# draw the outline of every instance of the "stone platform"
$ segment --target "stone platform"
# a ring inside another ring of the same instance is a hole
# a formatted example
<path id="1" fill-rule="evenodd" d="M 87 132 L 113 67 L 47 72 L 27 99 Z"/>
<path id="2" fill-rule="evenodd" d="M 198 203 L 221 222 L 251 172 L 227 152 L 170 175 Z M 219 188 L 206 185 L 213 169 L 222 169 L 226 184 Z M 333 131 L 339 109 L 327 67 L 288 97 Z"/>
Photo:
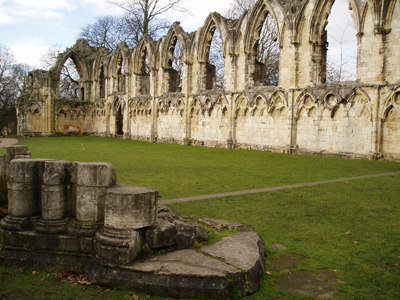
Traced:
<path id="1" fill-rule="evenodd" d="M 263 278 L 265 263 L 266 246 L 253 226 L 232 222 L 181 216 L 176 211 L 158 204 L 160 193 L 154 189 L 117 184 L 115 168 L 110 164 L 99 162 L 88 163 L 24 158 L 30 155 L 20 155 L 14 158 L 9 154 L 10 159 L 5 169 L 9 178 L 8 187 L 9 215 L 0 222 L 0 262 L 19 267 L 62 271 L 74 269 L 84 270 L 85 276 L 92 282 L 136 290 L 168 297 L 186 298 L 201 296 L 221 299 L 237 295 L 242 296 L 256 292 Z M 226 229 L 236 232 L 211 245 L 207 244 L 209 232 L 206 228 L 211 228 L 217 232 Z M 21 150 L 7 147 L 7 154 Z M 204 245 L 195 250 L 195 245 Z"/>

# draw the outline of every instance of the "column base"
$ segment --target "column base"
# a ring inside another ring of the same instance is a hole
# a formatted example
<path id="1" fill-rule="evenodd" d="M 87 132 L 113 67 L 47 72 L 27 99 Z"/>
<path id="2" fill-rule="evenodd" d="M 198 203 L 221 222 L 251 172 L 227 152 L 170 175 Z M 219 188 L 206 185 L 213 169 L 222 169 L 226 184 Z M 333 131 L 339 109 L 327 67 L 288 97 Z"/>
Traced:
<path id="1" fill-rule="evenodd" d="M 68 232 L 68 228 L 70 223 L 70 219 L 54 220 L 46 220 L 40 219 L 37 223 L 35 231 L 38 233 L 45 234 L 54 235 L 65 234 Z"/>
<path id="2" fill-rule="evenodd" d="M 102 230 L 96 233 L 96 238 L 94 242 L 94 256 L 101 261 L 107 264 L 128 265 L 137 257 L 140 251 L 141 247 L 141 243 L 140 232 L 136 230 L 124 230 L 108 228 L 103 228 Z"/>

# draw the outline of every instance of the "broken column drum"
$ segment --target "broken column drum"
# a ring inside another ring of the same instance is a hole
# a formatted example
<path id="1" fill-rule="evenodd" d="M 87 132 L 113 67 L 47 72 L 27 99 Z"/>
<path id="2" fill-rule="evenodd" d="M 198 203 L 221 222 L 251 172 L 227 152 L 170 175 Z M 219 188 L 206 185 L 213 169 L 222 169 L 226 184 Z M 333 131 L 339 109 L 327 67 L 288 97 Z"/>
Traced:
<path id="1" fill-rule="evenodd" d="M 41 218 L 38 222 L 35 232 L 47 234 L 60 234 L 67 233 L 67 229 L 70 221 L 70 207 L 68 199 L 67 187 L 69 176 L 68 168 L 72 164 L 68 161 L 46 161 L 44 164 L 42 191 L 42 214 Z"/>
<path id="2" fill-rule="evenodd" d="M 2 227 L 7 229 L 20 231 L 32 228 L 33 223 L 35 223 L 41 212 L 41 191 L 43 168 L 45 160 L 41 159 L 15 159 L 10 162 L 8 169 L 9 179 L 8 188 L 9 214 L 2 222 Z"/>
<path id="3" fill-rule="evenodd" d="M 73 166 L 76 177 L 76 218 L 71 224 L 67 232 L 72 235 L 91 237 L 104 225 L 104 206 L 107 188 L 116 184 L 116 171 L 112 164 L 100 162 L 87 163 L 79 162 L 74 162 Z"/>
<path id="4" fill-rule="evenodd" d="M 120 264 L 129 264 L 136 258 L 140 251 L 141 247 L 142 233 L 140 229 L 151 226 L 155 223 L 157 216 L 157 211 L 158 191 L 150 188 L 142 188 L 119 184 L 108 189 L 107 192 L 105 206 L 105 219 L 104 228 L 96 234 L 96 239 L 94 243 L 94 252 L 96 257 L 107 263 Z"/>

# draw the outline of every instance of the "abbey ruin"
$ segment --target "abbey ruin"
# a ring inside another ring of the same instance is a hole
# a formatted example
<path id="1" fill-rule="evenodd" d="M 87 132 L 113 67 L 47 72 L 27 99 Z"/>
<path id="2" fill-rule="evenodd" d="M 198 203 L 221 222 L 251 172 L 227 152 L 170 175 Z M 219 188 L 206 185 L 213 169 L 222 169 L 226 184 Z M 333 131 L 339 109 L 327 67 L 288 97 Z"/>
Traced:
<path id="1" fill-rule="evenodd" d="M 36 70 L 30 73 L 28 86 L 18 105 L 18 135 L 23 136 L 45 136 L 71 133 L 105 136 L 115 136 L 152 142 L 166 142 L 213 147 L 256 149 L 288 153 L 304 153 L 375 159 L 400 160 L 400 6 L 395 0 L 348 0 L 357 34 L 357 81 L 326 83 L 327 22 L 334 0 L 260 0 L 238 20 L 227 19 L 216 13 L 210 13 L 203 26 L 195 32 L 188 33 L 175 22 L 164 37 L 155 41 L 145 34 L 135 48 L 130 49 L 122 42 L 112 55 L 104 48 L 91 48 L 86 40 L 78 40 L 75 45 L 59 56 L 56 64 L 50 71 Z M 257 60 L 257 48 L 261 27 L 268 13 L 276 23 L 280 54 L 278 86 L 264 86 L 261 76 L 264 65 Z M 58 96 L 61 67 L 70 58 L 78 68 L 80 99 L 66 99 Z M 210 63 L 209 56 L 211 40 L 217 28 L 222 40 L 224 63 L 223 89 L 216 89 L 216 68 Z M 180 47 L 182 77 L 172 66 L 172 56 L 178 40 Z"/>

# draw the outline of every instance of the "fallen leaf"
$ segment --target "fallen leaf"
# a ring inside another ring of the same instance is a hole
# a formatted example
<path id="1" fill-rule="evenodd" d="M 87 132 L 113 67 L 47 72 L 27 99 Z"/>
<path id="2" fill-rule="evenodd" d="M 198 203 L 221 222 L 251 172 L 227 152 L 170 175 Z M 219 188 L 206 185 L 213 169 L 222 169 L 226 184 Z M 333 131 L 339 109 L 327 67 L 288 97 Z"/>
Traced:
<path id="1" fill-rule="evenodd" d="M 349 231 L 344 234 L 349 235 L 351 234 L 351 231 Z"/>
<path id="2" fill-rule="evenodd" d="M 71 282 L 70 286 L 71 285 L 72 286 L 76 286 L 78 284 L 75 282 Z"/>
<path id="3" fill-rule="evenodd" d="M 82 290 L 85 291 L 87 289 L 87 285 L 83 287 Z"/>
<path id="4" fill-rule="evenodd" d="M 108 293 L 112 290 L 108 289 L 107 289 L 103 292 Z"/>
<path id="5" fill-rule="evenodd" d="M 147 299 L 150 299 L 151 296 L 146 296 Z"/>
<path id="6" fill-rule="evenodd" d="M 395 264 L 395 266 L 399 266 L 399 264 Z"/>
<path id="7" fill-rule="evenodd" d="M 139 300 L 139 297 L 135 294 L 133 292 L 129 293 L 131 294 L 133 299 L 135 300 Z"/>
<path id="8" fill-rule="evenodd" d="M 21 268 L 20 268 L 18 272 L 21 273 L 23 273 L 25 270 Z"/>
<path id="9" fill-rule="evenodd" d="M 355 241 L 354 240 L 354 245 L 359 245 L 359 242 Z"/>
<path id="10" fill-rule="evenodd" d="M 271 272 L 267 271 L 266 273 L 267 275 L 271 275 Z"/>
<path id="11" fill-rule="evenodd" d="M 306 215 L 307 217 L 311 217 L 313 215 Z"/>
<path id="12" fill-rule="evenodd" d="M 39 275 L 39 271 L 32 271 L 32 275 Z"/>
<path id="13" fill-rule="evenodd" d="M 98 284 L 96 287 L 97 289 L 101 289 L 101 288 Z"/>
<path id="14" fill-rule="evenodd" d="M 82 281 L 78 281 L 78 284 L 82 285 L 86 285 L 87 286 L 92 284 L 92 283 L 86 280 L 80 280 Z"/>
<path id="15" fill-rule="evenodd" d="M 45 279 L 46 278 L 41 278 L 40 281 L 44 281 Z"/>
<path id="16" fill-rule="evenodd" d="M 2 271 L 2 274 L 8 274 L 10 273 L 6 271 Z"/>
<path id="17" fill-rule="evenodd" d="M 62 280 L 59 282 L 64 283 L 66 282 L 66 280 Z"/>
<path id="18" fill-rule="evenodd" d="M 397 226 L 397 224 L 392 224 L 392 226 Z"/>

